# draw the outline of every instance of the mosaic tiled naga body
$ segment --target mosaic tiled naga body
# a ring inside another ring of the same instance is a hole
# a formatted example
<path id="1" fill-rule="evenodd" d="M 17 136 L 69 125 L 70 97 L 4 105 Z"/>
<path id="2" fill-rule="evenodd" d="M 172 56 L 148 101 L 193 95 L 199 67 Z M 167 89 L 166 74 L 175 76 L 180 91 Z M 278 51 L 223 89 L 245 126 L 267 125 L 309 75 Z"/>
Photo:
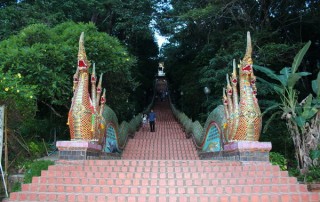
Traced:
<path id="1" fill-rule="evenodd" d="M 90 78 L 89 69 L 90 63 L 87 59 L 87 57 L 84 46 L 84 33 L 82 33 L 79 42 L 78 63 L 76 72 L 73 78 L 73 89 L 74 93 L 70 110 L 68 116 L 68 122 L 70 130 L 70 134 L 71 140 L 80 140 L 97 141 L 101 141 L 102 135 L 105 129 L 104 124 L 104 120 L 102 116 L 102 113 L 104 109 L 105 97 L 105 89 L 101 95 L 102 89 L 101 91 L 102 74 L 99 80 L 98 86 L 95 85 L 97 80 L 95 72 L 95 66 L 93 65 L 92 73 Z M 91 94 L 90 96 L 89 89 L 89 77 L 91 80 Z"/>
<path id="2" fill-rule="evenodd" d="M 261 148 L 269 151 L 272 146 L 258 143 L 262 126 L 262 117 L 256 96 L 257 95 L 256 78 L 253 72 L 252 49 L 250 33 L 248 31 L 247 36 L 247 46 L 245 56 L 238 66 L 239 70 L 237 72 L 237 66 L 234 59 L 233 64 L 233 71 L 230 77 L 227 74 L 226 83 L 226 88 L 223 89 L 223 105 L 218 106 L 210 112 L 203 127 L 201 125 L 199 121 L 193 121 L 187 117 L 184 113 L 177 110 L 173 104 L 171 104 L 173 112 L 185 129 L 188 135 L 193 137 L 194 142 L 197 148 L 203 152 L 209 154 L 209 159 L 212 157 L 210 152 L 218 152 L 218 157 L 225 158 L 234 157 L 233 154 L 225 154 L 228 156 L 223 156 L 220 152 L 225 151 L 225 146 L 228 146 L 227 150 L 234 149 L 233 147 L 238 143 L 249 147 L 245 149 L 253 148 L 262 151 Z M 268 155 L 266 155 L 266 159 L 269 159 Z"/>
<path id="3" fill-rule="evenodd" d="M 242 140 L 253 141 L 258 141 L 260 135 L 262 124 L 261 112 L 259 107 L 258 102 L 256 97 L 257 93 L 256 85 L 255 84 L 256 78 L 253 72 L 253 62 L 251 57 L 252 53 L 252 49 L 250 33 L 248 31 L 247 36 L 247 47 L 245 55 L 243 59 L 238 66 L 239 68 L 239 81 L 240 101 L 238 95 L 238 87 L 237 89 L 238 80 L 235 61 L 233 61 L 233 72 L 231 77 L 227 76 L 227 87 L 224 91 L 223 101 L 224 105 L 224 110 L 226 121 L 224 125 L 224 138 L 228 141 L 238 141 Z"/>

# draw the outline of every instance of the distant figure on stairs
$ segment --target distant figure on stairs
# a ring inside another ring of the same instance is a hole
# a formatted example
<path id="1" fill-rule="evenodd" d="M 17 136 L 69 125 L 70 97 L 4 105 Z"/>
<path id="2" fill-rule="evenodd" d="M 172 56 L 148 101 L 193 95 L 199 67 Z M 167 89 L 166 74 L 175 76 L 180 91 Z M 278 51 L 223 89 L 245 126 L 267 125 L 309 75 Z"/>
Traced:
<path id="1" fill-rule="evenodd" d="M 143 114 L 142 119 L 142 130 L 146 130 L 145 129 L 147 125 L 147 114 Z"/>
<path id="2" fill-rule="evenodd" d="M 161 101 L 162 103 L 165 98 L 165 92 L 161 91 L 160 94 Z"/>
<path id="3" fill-rule="evenodd" d="M 151 132 L 155 132 L 155 127 L 156 115 L 154 111 L 153 110 L 152 108 L 151 110 L 148 117 L 150 126 L 150 130 Z"/>

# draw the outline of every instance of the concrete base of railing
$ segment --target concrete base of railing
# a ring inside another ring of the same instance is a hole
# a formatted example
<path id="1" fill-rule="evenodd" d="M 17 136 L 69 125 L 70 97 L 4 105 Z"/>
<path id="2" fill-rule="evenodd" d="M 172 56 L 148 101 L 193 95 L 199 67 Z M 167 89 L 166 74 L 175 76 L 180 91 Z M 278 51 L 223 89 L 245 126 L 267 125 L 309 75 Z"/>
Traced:
<path id="1" fill-rule="evenodd" d="M 100 157 L 101 149 L 102 149 L 101 145 L 86 141 L 57 141 L 56 145 L 59 151 L 59 159 L 64 160 L 78 160 L 95 159 L 99 159 Z"/>
<path id="2" fill-rule="evenodd" d="M 231 142 L 229 143 L 224 145 L 224 149 L 223 151 L 215 152 L 203 152 L 199 153 L 199 157 L 202 159 L 223 160 L 226 160 L 231 161 L 229 160 L 238 161 L 260 161 L 269 162 L 269 153 L 272 147 L 270 142 L 247 141 L 246 141 L 239 141 L 235 142 Z"/>

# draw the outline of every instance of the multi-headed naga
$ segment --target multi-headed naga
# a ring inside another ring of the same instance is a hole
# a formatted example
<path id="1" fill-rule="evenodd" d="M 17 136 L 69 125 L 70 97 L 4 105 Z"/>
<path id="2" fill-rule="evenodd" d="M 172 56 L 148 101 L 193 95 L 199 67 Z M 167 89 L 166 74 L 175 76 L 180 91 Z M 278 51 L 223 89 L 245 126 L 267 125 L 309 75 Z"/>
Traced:
<path id="1" fill-rule="evenodd" d="M 239 72 L 237 76 L 237 67 L 234 59 L 233 64 L 233 71 L 231 76 L 227 75 L 226 80 L 226 88 L 223 89 L 223 104 L 216 107 L 209 115 L 203 128 L 198 120 L 194 122 L 183 113 L 179 112 L 173 105 L 171 105 L 174 113 L 185 128 L 188 135 L 192 135 L 197 148 L 205 152 L 218 152 L 225 149 L 224 146 L 229 145 L 237 145 L 232 143 L 233 142 L 241 141 L 251 144 L 247 142 L 255 143 L 259 140 L 262 124 L 262 118 L 261 113 L 256 96 L 257 94 L 256 83 L 256 78 L 253 72 L 252 47 L 250 34 L 248 31 L 247 36 L 247 44 L 245 56 L 238 66 Z"/>
<path id="2" fill-rule="evenodd" d="M 79 42 L 78 63 L 76 72 L 73 78 L 73 95 L 71 107 L 68 116 L 68 124 L 69 124 L 71 140 L 78 140 L 97 141 L 101 140 L 103 134 L 105 129 L 104 124 L 104 120 L 102 114 L 104 109 L 105 97 L 105 88 L 101 96 L 102 73 L 99 80 L 98 86 L 95 85 L 97 80 L 95 70 L 95 65 L 93 65 L 92 73 L 90 78 L 89 69 L 90 63 L 87 58 L 84 46 L 84 33 L 82 33 Z M 90 96 L 89 89 L 89 77 L 91 80 L 91 94 Z"/>
<path id="3" fill-rule="evenodd" d="M 256 78 L 253 72 L 253 62 L 251 57 L 252 53 L 252 49 L 250 33 L 248 31 L 247 36 L 247 46 L 245 55 L 243 59 L 238 66 L 239 68 L 239 82 L 240 100 L 239 102 L 237 83 L 238 85 L 238 79 L 236 71 L 236 65 L 234 60 L 233 63 L 233 72 L 230 78 L 227 74 L 227 88 L 223 92 L 224 96 L 223 97 L 224 109 L 226 121 L 224 129 L 224 138 L 228 141 L 238 141 L 242 140 L 253 141 L 258 141 L 260 135 L 262 124 L 261 112 L 258 103 L 256 96 L 257 94 L 256 84 L 255 86 Z"/>

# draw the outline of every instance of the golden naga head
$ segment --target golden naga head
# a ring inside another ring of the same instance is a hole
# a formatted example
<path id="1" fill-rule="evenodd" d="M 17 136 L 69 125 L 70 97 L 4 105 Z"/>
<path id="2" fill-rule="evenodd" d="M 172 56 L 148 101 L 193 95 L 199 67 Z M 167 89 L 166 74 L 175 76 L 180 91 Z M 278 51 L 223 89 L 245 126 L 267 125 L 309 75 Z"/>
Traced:
<path id="1" fill-rule="evenodd" d="M 253 71 L 252 67 L 253 63 L 251 56 L 252 54 L 252 46 L 250 32 L 247 32 L 247 46 L 245 55 L 243 59 L 240 63 L 240 74 L 242 74 L 251 75 Z"/>
<path id="2" fill-rule="evenodd" d="M 78 67 L 79 71 L 87 71 L 91 64 L 90 63 L 87 59 L 87 56 L 85 51 L 84 42 L 84 32 L 82 32 L 80 36 L 79 43 L 78 61 Z"/>

